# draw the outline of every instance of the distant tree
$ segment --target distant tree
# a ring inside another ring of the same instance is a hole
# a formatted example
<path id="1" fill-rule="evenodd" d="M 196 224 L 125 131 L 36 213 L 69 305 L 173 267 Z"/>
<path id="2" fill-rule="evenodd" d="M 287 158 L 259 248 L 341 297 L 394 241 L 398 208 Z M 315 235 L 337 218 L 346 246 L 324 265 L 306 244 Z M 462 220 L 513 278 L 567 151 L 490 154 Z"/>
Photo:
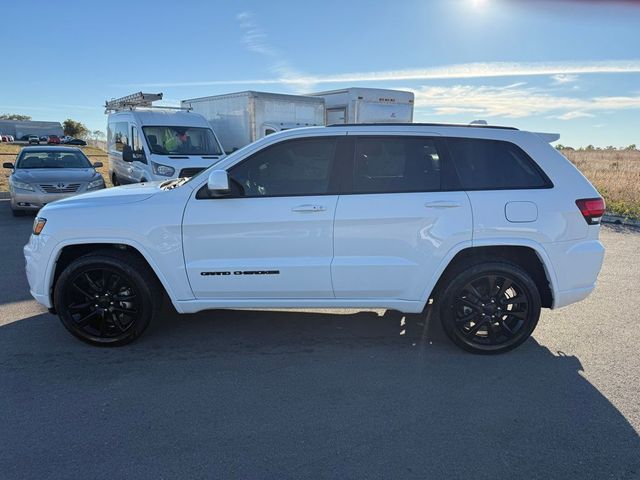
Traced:
<path id="1" fill-rule="evenodd" d="M 610 145 L 606 147 L 605 150 L 610 151 L 618 150 L 613 146 Z"/>
<path id="2" fill-rule="evenodd" d="M 25 121 L 29 121 L 33 118 L 31 116 L 18 114 L 10 113 L 6 114 L 0 114 L 0 119 L 3 120 L 8 120 Z"/>
<path id="3" fill-rule="evenodd" d="M 558 150 L 562 150 L 566 148 L 565 146 L 561 144 L 557 144 L 556 146 L 555 144 L 555 148 Z"/>
<path id="4" fill-rule="evenodd" d="M 80 122 L 75 121 L 69 118 L 63 122 L 63 126 L 64 134 L 74 137 L 81 138 L 85 138 L 90 132 L 86 126 Z"/>
<path id="5" fill-rule="evenodd" d="M 587 151 L 592 151 L 596 150 L 596 147 L 592 146 L 594 145 L 589 145 L 584 149 Z"/>
<path id="6" fill-rule="evenodd" d="M 628 146 L 623 150 L 630 151 L 637 150 L 636 144 L 632 144 Z"/>

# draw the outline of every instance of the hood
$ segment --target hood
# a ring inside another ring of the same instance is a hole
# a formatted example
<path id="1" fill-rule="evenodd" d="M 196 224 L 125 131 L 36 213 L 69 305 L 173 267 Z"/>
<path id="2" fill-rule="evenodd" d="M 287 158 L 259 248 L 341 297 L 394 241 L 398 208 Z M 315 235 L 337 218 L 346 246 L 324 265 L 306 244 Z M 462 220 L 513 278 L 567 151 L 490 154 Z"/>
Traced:
<path id="1" fill-rule="evenodd" d="M 160 191 L 160 184 L 164 182 L 158 181 L 107 188 L 62 199 L 51 203 L 45 206 L 43 209 L 75 207 L 98 207 L 104 205 L 115 205 L 139 202 L 148 199 L 156 193 Z"/>
<path id="2" fill-rule="evenodd" d="M 53 168 L 48 169 L 18 169 L 14 171 L 13 176 L 15 180 L 30 183 L 44 183 L 63 182 L 67 183 L 80 182 L 87 182 L 99 176 L 94 168 L 73 169 Z"/>

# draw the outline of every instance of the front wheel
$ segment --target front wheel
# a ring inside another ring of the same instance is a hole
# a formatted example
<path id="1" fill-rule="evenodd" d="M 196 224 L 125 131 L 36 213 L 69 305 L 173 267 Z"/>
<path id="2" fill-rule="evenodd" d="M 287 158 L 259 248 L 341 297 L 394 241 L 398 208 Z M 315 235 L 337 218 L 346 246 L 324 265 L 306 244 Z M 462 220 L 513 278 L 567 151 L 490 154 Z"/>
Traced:
<path id="1" fill-rule="evenodd" d="M 155 314 L 160 304 L 159 283 L 147 265 L 136 256 L 127 252 L 105 250 L 83 256 L 74 261 L 63 271 L 55 285 L 54 298 L 55 308 L 64 326 L 76 337 L 90 344 L 104 346 L 120 346 L 131 342 L 142 334 Z"/>
<path id="2" fill-rule="evenodd" d="M 490 354 L 505 352 L 517 347 L 529 338 L 536 326 L 540 316 L 541 302 L 537 286 L 529 274 L 516 265 L 502 262 L 486 262 L 455 272 L 445 286 L 439 309 L 442 326 L 449 337 L 457 346 L 474 353 Z"/>

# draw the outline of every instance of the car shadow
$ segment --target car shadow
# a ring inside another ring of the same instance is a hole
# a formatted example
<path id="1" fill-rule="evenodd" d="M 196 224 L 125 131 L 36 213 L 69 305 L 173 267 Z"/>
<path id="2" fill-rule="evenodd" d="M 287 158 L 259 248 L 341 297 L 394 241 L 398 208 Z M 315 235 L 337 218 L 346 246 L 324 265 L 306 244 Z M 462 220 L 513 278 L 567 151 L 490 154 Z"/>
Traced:
<path id="1" fill-rule="evenodd" d="M 448 342 L 436 322 L 394 312 L 322 313 L 302 311 L 212 311 L 180 316 L 168 309 L 139 341 L 118 349 L 88 347 L 69 335 L 53 315 L 43 314 L 0 327 L 0 374 L 3 447 L 0 451 L 0 469 L 7 478 L 81 477 L 86 478 L 476 478 L 631 478 L 640 473 L 638 434 L 610 401 L 583 377 L 580 359 L 550 350 L 531 339 L 512 353 L 496 356 L 479 356 L 462 352 Z"/>

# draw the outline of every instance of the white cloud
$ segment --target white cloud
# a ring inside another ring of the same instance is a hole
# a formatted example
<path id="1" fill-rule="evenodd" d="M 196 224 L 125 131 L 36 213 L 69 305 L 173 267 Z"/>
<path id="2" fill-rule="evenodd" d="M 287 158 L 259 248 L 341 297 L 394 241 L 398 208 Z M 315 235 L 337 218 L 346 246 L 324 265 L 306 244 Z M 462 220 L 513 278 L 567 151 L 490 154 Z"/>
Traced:
<path id="1" fill-rule="evenodd" d="M 411 89 L 415 95 L 415 108 L 431 115 L 457 115 L 466 113 L 474 117 L 490 117 L 519 118 L 534 115 L 544 115 L 564 120 L 593 116 L 598 112 L 614 111 L 624 109 L 640 109 L 640 95 L 608 97 L 604 96 L 581 98 L 557 95 L 540 87 L 528 87 L 520 83 L 501 87 L 464 85 L 444 86 L 423 86 L 417 89 Z"/>
<path id="2" fill-rule="evenodd" d="M 548 118 L 556 118 L 562 120 L 570 120 L 578 118 L 594 117 L 595 115 L 592 114 L 587 112 L 581 111 L 569 111 L 560 115 L 553 115 Z"/>
<path id="3" fill-rule="evenodd" d="M 243 32 L 243 42 L 249 50 L 263 55 L 272 56 L 276 56 L 277 54 L 276 50 L 267 43 L 267 36 L 263 29 L 258 26 L 254 19 L 254 14 L 249 11 L 245 11 L 238 14 L 236 17 Z"/>
<path id="4" fill-rule="evenodd" d="M 289 62 L 285 59 L 280 51 L 269 43 L 267 34 L 260 26 L 256 20 L 253 12 L 245 11 L 240 13 L 236 16 L 243 34 L 242 41 L 249 51 L 259 54 L 267 58 L 270 62 L 269 69 L 275 74 L 284 79 L 289 79 L 295 90 L 301 90 L 309 89 L 313 86 L 313 82 L 307 81 L 301 73 L 291 66 Z M 250 83 L 243 80 L 243 84 Z M 204 83 L 204 85 L 211 85 L 211 83 Z M 202 86 L 203 83 L 196 83 Z"/>
<path id="5" fill-rule="evenodd" d="M 551 77 L 553 80 L 555 84 L 564 84 L 576 82 L 578 79 L 578 75 L 570 74 L 556 74 Z"/>
<path id="6" fill-rule="evenodd" d="M 199 80 L 187 82 L 138 83 L 118 86 L 137 87 L 176 87 L 253 84 L 258 85 L 275 84 L 295 86 L 335 83 L 373 82 L 392 81 L 489 78 L 538 76 L 559 76 L 564 79 L 570 79 L 580 74 L 640 73 L 640 60 L 619 61 L 614 59 L 603 61 L 569 62 L 496 62 L 458 64 L 418 69 L 408 69 L 388 71 L 376 71 L 353 73 L 342 73 L 323 75 L 303 75 L 298 72 L 280 68 L 273 68 L 273 72 L 280 75 L 274 78 L 214 80 Z M 250 12 L 244 12 L 238 16 L 241 26 L 245 30 L 244 42 L 250 50 L 272 58 L 279 58 L 280 53 L 267 43 L 266 34 L 257 27 Z"/>

